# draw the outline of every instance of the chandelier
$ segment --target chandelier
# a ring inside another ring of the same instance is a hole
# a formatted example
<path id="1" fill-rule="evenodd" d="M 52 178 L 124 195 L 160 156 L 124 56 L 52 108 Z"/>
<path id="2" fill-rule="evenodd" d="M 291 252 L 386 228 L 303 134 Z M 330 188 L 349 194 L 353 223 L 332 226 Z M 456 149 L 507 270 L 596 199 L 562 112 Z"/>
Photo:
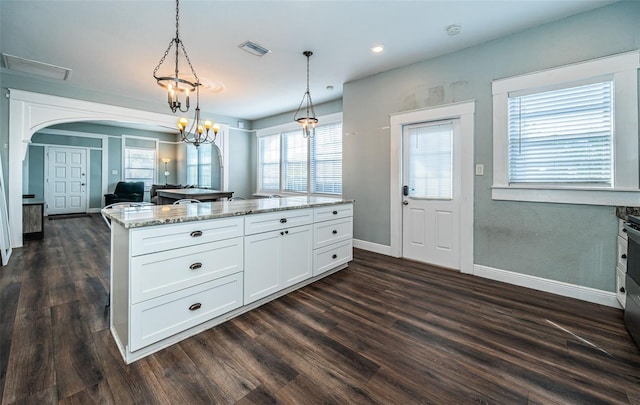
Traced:
<path id="1" fill-rule="evenodd" d="M 302 53 L 307 59 L 307 87 L 299 106 L 294 116 L 294 120 L 298 122 L 302 125 L 303 135 L 304 138 L 313 137 L 315 136 L 315 128 L 318 121 L 315 112 L 310 93 L 309 84 L 309 59 L 314 53 L 310 51 L 306 51 Z M 305 114 L 304 116 L 298 117 L 299 114 Z"/>
<path id="2" fill-rule="evenodd" d="M 153 75 L 157 82 L 160 86 L 167 89 L 168 103 L 170 108 L 173 113 L 177 111 L 186 112 L 189 110 L 189 93 L 194 91 L 200 84 L 199 79 L 191 63 L 183 42 L 179 37 L 179 0 L 176 0 L 176 27 L 175 38 L 173 38 L 163 56 L 153 71 Z M 158 76 L 158 71 L 171 51 L 175 44 L 175 68 L 173 76 Z M 188 64 L 194 80 L 189 80 L 184 77 L 180 77 L 179 66 L 180 53 L 182 53 Z M 179 93 L 185 93 L 184 107 L 179 97 Z"/>
<path id="3" fill-rule="evenodd" d="M 214 143 L 220 128 L 218 124 L 215 124 L 209 120 L 202 121 L 200 116 L 199 97 L 199 87 L 196 87 L 196 106 L 194 119 L 189 127 L 189 120 L 186 118 L 180 118 L 177 125 L 180 132 L 181 141 L 187 143 L 193 144 L 196 148 L 202 144 L 209 143 Z"/>

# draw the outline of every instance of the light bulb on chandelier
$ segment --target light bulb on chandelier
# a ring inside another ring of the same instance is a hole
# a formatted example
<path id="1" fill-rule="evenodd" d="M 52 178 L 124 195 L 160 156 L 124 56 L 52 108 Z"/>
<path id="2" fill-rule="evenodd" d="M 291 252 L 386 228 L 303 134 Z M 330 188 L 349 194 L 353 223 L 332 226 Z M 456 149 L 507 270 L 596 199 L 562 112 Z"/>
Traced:
<path id="1" fill-rule="evenodd" d="M 171 41 L 163 56 L 153 71 L 153 75 L 157 82 L 160 86 L 167 89 L 167 98 L 170 109 L 174 113 L 178 111 L 187 112 L 190 106 L 189 97 L 190 93 L 196 90 L 200 83 L 199 79 L 193 67 L 183 42 L 179 36 L 179 0 L 176 0 L 176 27 L 175 36 Z M 158 71 L 171 51 L 175 43 L 175 59 L 173 76 L 167 75 L 159 76 Z M 180 50 L 188 65 L 194 79 L 188 79 L 179 73 Z M 185 94 L 184 105 L 180 98 L 180 92 Z"/>
<path id="2" fill-rule="evenodd" d="M 209 120 L 202 121 L 200 116 L 199 97 L 199 89 L 196 87 L 196 99 L 197 101 L 194 118 L 190 126 L 187 118 L 183 117 L 178 120 L 177 126 L 181 137 L 181 141 L 187 143 L 192 143 L 196 147 L 206 143 L 215 143 L 216 138 L 220 130 L 220 126 Z"/>

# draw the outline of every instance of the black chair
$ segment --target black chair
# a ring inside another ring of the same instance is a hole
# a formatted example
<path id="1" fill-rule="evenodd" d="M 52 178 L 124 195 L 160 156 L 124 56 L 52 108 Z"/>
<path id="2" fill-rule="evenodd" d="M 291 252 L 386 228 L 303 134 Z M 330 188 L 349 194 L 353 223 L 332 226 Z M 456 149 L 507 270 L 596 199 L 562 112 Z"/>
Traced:
<path id="1" fill-rule="evenodd" d="M 104 195 L 105 199 L 105 205 L 110 205 L 115 203 L 124 202 L 142 202 L 144 195 L 144 182 L 118 182 L 113 193 Z"/>

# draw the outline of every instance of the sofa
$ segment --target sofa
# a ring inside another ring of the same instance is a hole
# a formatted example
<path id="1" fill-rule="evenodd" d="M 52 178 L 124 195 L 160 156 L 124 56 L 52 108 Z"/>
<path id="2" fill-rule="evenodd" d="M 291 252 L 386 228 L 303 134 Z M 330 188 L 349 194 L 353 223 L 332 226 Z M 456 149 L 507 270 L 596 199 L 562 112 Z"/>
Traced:
<path id="1" fill-rule="evenodd" d="M 162 189 L 177 189 L 186 188 L 181 185 L 163 184 L 154 184 L 151 186 L 150 193 L 150 202 L 157 205 L 158 201 L 157 190 Z"/>
<path id="2" fill-rule="evenodd" d="M 114 203 L 123 202 L 142 202 L 144 195 L 144 182 L 118 182 L 113 193 L 107 194 L 104 195 L 105 199 L 105 205 L 109 205 Z"/>

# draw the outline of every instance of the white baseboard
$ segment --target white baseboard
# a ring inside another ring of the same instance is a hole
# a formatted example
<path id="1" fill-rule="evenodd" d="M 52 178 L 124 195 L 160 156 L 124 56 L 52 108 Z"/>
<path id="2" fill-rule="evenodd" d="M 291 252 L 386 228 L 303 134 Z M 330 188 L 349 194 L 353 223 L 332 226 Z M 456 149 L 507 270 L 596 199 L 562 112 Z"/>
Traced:
<path id="1" fill-rule="evenodd" d="M 616 308 L 621 308 L 615 293 L 577 285 L 514 272 L 481 265 L 474 264 L 473 269 L 473 275 L 485 278 L 546 292 Z M 389 256 L 394 256 L 390 253 L 392 247 L 362 240 L 353 239 L 353 247 Z"/>
<path id="2" fill-rule="evenodd" d="M 353 247 L 389 256 L 393 256 L 391 253 L 391 246 L 383 245 L 367 241 L 360 240 L 356 239 L 353 239 Z"/>
<path id="3" fill-rule="evenodd" d="M 615 293 L 558 281 L 532 276 L 475 264 L 474 267 L 474 275 L 485 278 L 542 291 L 595 303 L 616 308 L 621 308 Z"/>
<path id="4" fill-rule="evenodd" d="M 87 211 L 87 213 L 99 213 L 101 212 L 101 208 L 89 208 Z"/>

